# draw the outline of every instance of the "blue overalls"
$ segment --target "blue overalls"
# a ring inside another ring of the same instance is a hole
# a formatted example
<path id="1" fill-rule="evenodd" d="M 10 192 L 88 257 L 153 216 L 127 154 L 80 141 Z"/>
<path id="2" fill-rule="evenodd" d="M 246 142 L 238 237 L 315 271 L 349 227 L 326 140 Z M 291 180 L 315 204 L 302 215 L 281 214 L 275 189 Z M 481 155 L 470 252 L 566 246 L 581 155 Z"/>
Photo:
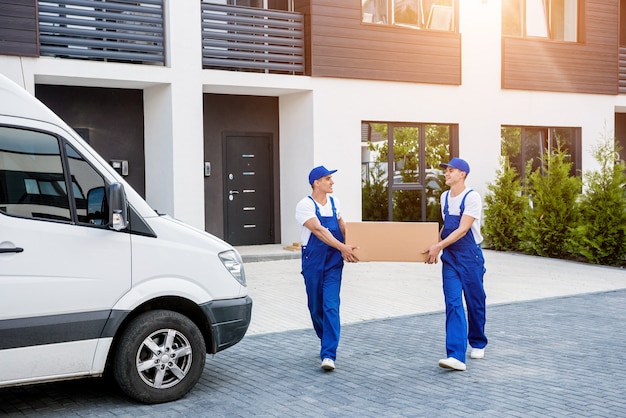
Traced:
<path id="1" fill-rule="evenodd" d="M 340 334 L 340 320 L 339 313 L 341 280 L 343 265 L 343 258 L 340 251 L 324 243 L 312 233 L 306 245 L 302 249 L 302 273 L 304 278 L 308 300 L 308 305 L 314 329 L 321 342 L 320 359 L 330 358 L 335 361 Z M 315 205 L 317 217 L 323 227 L 327 228 L 336 239 L 343 243 L 344 238 L 340 229 L 333 198 L 329 196 L 333 212 L 332 216 L 321 216 L 318 205 L 313 198 L 309 196 Z"/>
<path id="2" fill-rule="evenodd" d="M 468 339 L 471 347 L 481 349 L 487 345 L 487 338 L 484 331 L 485 327 L 485 312 L 486 296 L 483 285 L 483 277 L 485 272 L 484 261 L 481 245 L 476 243 L 471 228 L 462 238 L 444 249 L 441 257 L 442 263 L 443 288 L 446 307 L 446 344 L 447 356 L 455 358 L 465 363 Z M 460 208 L 460 215 L 449 215 L 448 203 L 449 191 L 446 195 L 444 209 L 444 225 L 440 234 L 443 240 L 459 227 L 465 207 L 465 199 L 472 189 L 463 196 Z M 463 293 L 465 298 L 467 309 L 467 322 L 463 306 Z"/>

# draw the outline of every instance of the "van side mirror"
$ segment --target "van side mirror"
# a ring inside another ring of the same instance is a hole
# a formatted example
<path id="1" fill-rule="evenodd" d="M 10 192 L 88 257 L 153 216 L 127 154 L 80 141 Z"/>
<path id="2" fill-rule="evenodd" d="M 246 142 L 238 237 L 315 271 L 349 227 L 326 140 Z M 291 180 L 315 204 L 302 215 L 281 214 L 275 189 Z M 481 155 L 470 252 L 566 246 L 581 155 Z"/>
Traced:
<path id="1" fill-rule="evenodd" d="M 107 218 L 108 214 L 107 207 L 107 202 L 105 194 L 105 187 L 95 187 L 97 188 L 90 189 L 87 194 L 87 214 L 86 219 L 89 223 L 97 225 L 106 225 L 108 222 Z"/>
<path id="2" fill-rule="evenodd" d="M 128 225 L 128 205 L 124 189 L 122 183 L 112 183 L 108 188 L 109 213 L 108 220 L 108 226 L 112 229 L 118 231 L 125 229 Z"/>

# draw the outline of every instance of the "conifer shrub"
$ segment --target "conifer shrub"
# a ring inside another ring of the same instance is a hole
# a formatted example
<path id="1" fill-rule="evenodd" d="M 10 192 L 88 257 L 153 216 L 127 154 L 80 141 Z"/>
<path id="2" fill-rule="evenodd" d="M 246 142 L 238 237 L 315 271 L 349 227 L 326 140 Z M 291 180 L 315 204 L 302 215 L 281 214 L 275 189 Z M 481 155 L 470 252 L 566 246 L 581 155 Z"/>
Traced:
<path id="1" fill-rule="evenodd" d="M 575 250 L 572 246 L 574 231 L 579 226 L 580 214 L 577 200 L 581 191 L 582 183 L 579 177 L 570 176 L 572 163 L 567 161 L 565 152 L 558 147 L 557 149 L 544 154 L 541 165 L 528 176 L 526 189 L 530 202 L 530 207 L 525 213 L 525 220 L 521 236 L 522 240 L 520 244 L 523 251 L 536 255 L 557 258 L 576 258 Z"/>
<path id="2" fill-rule="evenodd" d="M 585 192 L 580 201 L 581 222 L 575 230 L 574 245 L 578 252 L 590 263 L 615 266 L 622 266 L 626 261 L 626 204 L 625 187 L 626 183 L 625 164 L 615 159 L 616 151 L 613 138 L 606 138 L 598 143 L 592 151 L 595 159 L 599 162 L 600 167 L 597 171 L 585 173 Z"/>
<path id="3" fill-rule="evenodd" d="M 501 169 L 497 171 L 495 181 L 488 185 L 488 192 L 485 197 L 485 210 L 484 223 L 482 227 L 486 247 L 499 251 L 519 251 L 525 211 L 528 206 L 527 200 L 522 193 L 522 187 L 518 172 L 515 167 L 511 166 L 508 159 L 504 157 Z"/>
<path id="4" fill-rule="evenodd" d="M 388 214 L 387 185 L 384 171 L 380 163 L 375 163 L 366 180 L 362 180 L 362 217 L 363 221 L 384 221 L 388 220 Z"/>

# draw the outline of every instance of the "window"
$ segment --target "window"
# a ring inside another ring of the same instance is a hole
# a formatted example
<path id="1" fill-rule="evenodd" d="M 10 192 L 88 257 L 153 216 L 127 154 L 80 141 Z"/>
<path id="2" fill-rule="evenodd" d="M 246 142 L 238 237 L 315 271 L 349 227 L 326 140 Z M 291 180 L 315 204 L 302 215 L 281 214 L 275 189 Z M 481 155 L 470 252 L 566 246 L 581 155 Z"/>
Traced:
<path id="1" fill-rule="evenodd" d="M 293 11 L 294 9 L 293 0 L 206 0 L 211 3 L 226 4 L 236 6 L 256 8 L 265 9 L 269 9 L 289 11 Z"/>
<path id="2" fill-rule="evenodd" d="M 105 190 L 106 186 L 104 179 L 90 164 L 69 145 L 66 145 L 66 152 L 68 160 L 69 171 L 72 179 L 72 188 L 75 205 L 77 213 L 77 221 L 80 223 L 98 225 L 105 225 L 108 221 L 108 209 Z"/>
<path id="3" fill-rule="evenodd" d="M 388 24 L 423 29 L 427 29 L 449 31 L 455 30 L 455 0 L 362 0 L 362 19 L 363 23 Z"/>
<path id="4" fill-rule="evenodd" d="M 363 220 L 416 221 L 440 221 L 439 197 L 444 187 L 443 171 L 438 167 L 441 162 L 447 161 L 458 140 L 458 125 L 413 123 L 362 122 L 362 186 Z"/>
<path id="5" fill-rule="evenodd" d="M 26 217 L 49 219 L 60 221 L 71 221 L 70 206 L 66 190 L 61 157 L 58 141 L 56 137 L 43 133 L 5 127 L 0 127 L 0 211 L 8 214 Z"/>
<path id="6" fill-rule="evenodd" d="M 65 151 L 69 161 L 69 178 L 65 175 L 62 152 L 57 137 L 45 133 L 9 127 L 0 127 L 0 212 L 10 215 L 30 218 L 69 222 L 74 221 L 87 224 L 105 224 L 108 217 L 104 180 L 77 152 L 66 144 Z M 66 187 L 71 178 L 71 188 Z"/>
<path id="7" fill-rule="evenodd" d="M 573 163 L 570 175 L 575 176 L 581 172 L 581 129 L 568 127 L 525 127 L 503 126 L 501 130 L 501 155 L 509 159 L 511 166 L 516 168 L 523 180 L 531 173 L 526 172 L 527 165 L 530 161 L 532 171 L 542 167 L 544 162 L 544 155 L 560 148 L 566 154 L 566 161 Z"/>
<path id="8" fill-rule="evenodd" d="M 502 33 L 509 36 L 532 37 L 544 38 L 558 41 L 577 42 L 579 30 L 579 0 L 503 0 L 502 11 Z"/>

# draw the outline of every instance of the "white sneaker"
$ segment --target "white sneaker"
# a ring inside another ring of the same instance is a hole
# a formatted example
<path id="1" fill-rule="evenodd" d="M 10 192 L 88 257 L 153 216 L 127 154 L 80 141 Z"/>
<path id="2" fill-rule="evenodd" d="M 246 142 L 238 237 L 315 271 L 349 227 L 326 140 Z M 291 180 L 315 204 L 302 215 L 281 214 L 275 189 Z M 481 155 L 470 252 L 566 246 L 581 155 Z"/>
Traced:
<path id="1" fill-rule="evenodd" d="M 324 358 L 321 365 L 321 368 L 325 370 L 330 371 L 335 369 L 335 365 L 333 360 L 329 358 Z"/>
<path id="2" fill-rule="evenodd" d="M 465 363 L 462 362 L 455 358 L 451 357 L 448 358 L 439 360 L 438 365 L 443 368 L 451 369 L 461 371 L 465 371 L 466 367 Z"/>
<path id="3" fill-rule="evenodd" d="M 472 348 L 470 354 L 470 358 L 475 359 L 480 359 L 484 358 L 485 353 L 485 349 L 484 348 L 480 349 L 476 348 Z"/>

